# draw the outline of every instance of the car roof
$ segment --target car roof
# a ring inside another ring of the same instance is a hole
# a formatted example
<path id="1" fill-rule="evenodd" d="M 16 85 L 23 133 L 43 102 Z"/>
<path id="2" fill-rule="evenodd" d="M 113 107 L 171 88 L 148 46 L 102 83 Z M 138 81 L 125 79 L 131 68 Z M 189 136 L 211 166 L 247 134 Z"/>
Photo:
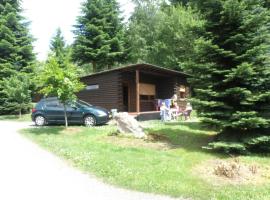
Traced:
<path id="1" fill-rule="evenodd" d="M 49 97 L 41 99 L 44 101 L 53 100 L 58 100 L 58 98 L 56 97 Z"/>

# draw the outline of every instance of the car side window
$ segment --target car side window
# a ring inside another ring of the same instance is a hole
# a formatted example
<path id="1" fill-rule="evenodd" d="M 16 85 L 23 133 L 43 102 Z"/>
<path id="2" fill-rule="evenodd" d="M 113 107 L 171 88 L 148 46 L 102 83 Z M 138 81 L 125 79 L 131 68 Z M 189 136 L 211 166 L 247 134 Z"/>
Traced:
<path id="1" fill-rule="evenodd" d="M 46 103 L 46 107 L 49 108 L 62 108 L 63 107 L 62 104 L 59 103 L 59 101 L 55 100 L 51 101 L 47 101 Z"/>

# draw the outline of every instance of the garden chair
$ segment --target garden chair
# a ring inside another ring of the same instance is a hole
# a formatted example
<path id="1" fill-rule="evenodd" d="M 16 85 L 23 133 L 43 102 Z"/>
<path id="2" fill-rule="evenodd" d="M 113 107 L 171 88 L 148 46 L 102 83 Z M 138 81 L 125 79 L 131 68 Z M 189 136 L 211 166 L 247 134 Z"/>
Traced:
<path id="1" fill-rule="evenodd" d="M 184 112 L 184 114 L 185 120 L 190 119 L 191 119 L 191 114 L 192 110 L 188 110 Z"/>

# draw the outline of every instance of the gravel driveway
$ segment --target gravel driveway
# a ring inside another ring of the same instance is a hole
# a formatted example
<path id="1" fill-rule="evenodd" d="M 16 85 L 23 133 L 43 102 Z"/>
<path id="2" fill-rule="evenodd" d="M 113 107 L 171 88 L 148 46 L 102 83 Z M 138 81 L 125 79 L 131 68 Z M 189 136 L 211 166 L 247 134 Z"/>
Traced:
<path id="1" fill-rule="evenodd" d="M 10 122 L 0 121 L 0 199 L 3 200 L 83 200 L 165 200 L 173 199 L 168 197 L 143 193 L 121 189 L 106 184 L 98 180 L 71 167 L 64 161 L 50 153 L 42 149 L 38 146 L 17 133 L 18 129 L 29 127 L 29 123 Z"/>

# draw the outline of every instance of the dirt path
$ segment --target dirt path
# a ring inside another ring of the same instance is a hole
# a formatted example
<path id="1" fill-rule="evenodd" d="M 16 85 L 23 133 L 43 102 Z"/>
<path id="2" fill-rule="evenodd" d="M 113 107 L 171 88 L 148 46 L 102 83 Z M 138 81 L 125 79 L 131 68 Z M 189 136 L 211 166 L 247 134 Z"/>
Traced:
<path id="1" fill-rule="evenodd" d="M 30 123 L 8 122 L 0 121 L 0 199 L 7 200 L 84 200 L 168 200 L 173 199 L 168 197 L 137 192 L 117 188 L 106 184 L 69 166 L 67 163 L 50 153 L 42 149 L 35 144 L 18 134 L 17 131 L 22 128 L 30 126 Z"/>

